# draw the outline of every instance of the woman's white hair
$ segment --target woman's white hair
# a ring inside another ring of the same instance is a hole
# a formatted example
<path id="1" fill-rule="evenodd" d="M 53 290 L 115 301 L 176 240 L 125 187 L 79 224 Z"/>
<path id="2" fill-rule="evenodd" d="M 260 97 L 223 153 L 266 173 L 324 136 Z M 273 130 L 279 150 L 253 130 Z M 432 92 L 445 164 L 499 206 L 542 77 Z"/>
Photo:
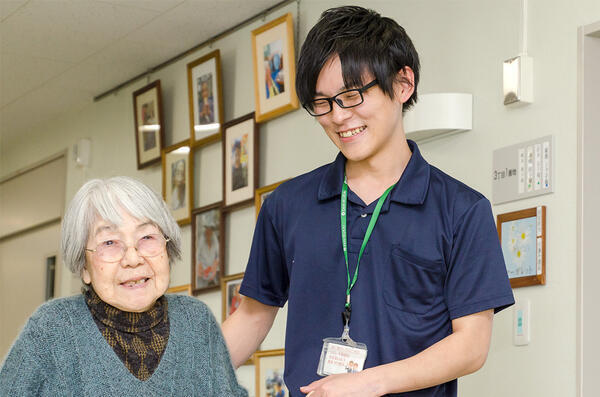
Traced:
<path id="1" fill-rule="evenodd" d="M 75 274 L 80 274 L 85 265 L 85 249 L 91 229 L 98 217 L 117 226 L 122 223 L 120 209 L 124 210 L 136 219 L 152 221 L 168 240 L 167 251 L 170 265 L 174 259 L 181 259 L 181 231 L 162 198 L 148 186 L 134 179 L 127 177 L 114 177 L 106 179 L 94 179 L 87 182 L 80 188 L 70 203 L 64 216 L 62 224 L 61 251 L 65 265 Z"/>

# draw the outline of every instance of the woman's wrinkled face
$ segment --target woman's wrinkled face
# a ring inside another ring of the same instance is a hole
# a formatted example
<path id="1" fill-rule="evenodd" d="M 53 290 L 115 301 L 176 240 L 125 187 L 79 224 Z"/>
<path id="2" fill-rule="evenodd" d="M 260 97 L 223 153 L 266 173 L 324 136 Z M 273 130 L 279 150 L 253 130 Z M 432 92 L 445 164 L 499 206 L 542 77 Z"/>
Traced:
<path id="1" fill-rule="evenodd" d="M 82 277 L 84 282 L 91 285 L 100 298 L 105 302 L 124 311 L 133 312 L 142 312 L 147 310 L 166 292 L 169 282 L 169 262 L 166 247 L 161 249 L 158 254 L 151 257 L 142 257 L 136 249 L 136 244 L 157 235 L 162 236 L 160 229 L 154 224 L 146 220 L 137 219 L 121 209 L 122 224 L 117 226 L 98 217 L 90 230 L 86 248 L 95 249 L 100 245 L 111 246 L 121 241 L 126 246 L 126 250 L 122 258 L 115 262 L 108 262 L 102 259 L 98 253 L 86 251 L 86 265 L 82 272 Z"/>

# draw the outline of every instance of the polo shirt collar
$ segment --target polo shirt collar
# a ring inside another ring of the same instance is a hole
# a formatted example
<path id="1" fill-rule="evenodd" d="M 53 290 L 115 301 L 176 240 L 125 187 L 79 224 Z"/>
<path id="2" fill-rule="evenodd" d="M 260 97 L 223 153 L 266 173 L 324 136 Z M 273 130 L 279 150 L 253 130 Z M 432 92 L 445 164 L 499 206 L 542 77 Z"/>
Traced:
<path id="1" fill-rule="evenodd" d="M 412 155 L 399 181 L 390 194 L 390 200 L 405 204 L 418 205 L 423 204 L 428 191 L 430 175 L 430 166 L 422 156 L 416 143 L 411 140 L 407 140 Z M 337 156 L 334 162 L 329 165 L 324 173 L 319 186 L 318 195 L 318 200 L 326 200 L 341 195 L 341 188 L 344 176 L 346 159 L 340 151 Z"/>

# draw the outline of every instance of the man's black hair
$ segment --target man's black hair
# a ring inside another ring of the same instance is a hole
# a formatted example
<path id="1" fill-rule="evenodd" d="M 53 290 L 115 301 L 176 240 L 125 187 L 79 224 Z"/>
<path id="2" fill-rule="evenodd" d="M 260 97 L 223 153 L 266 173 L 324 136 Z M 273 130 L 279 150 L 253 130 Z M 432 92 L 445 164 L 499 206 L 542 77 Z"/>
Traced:
<path id="1" fill-rule="evenodd" d="M 361 87 L 369 81 L 363 81 L 364 72 L 370 72 L 378 81 L 378 85 L 390 98 L 394 98 L 393 84 L 397 78 L 398 72 L 408 66 L 414 73 L 414 92 L 404 105 L 403 110 L 410 108 L 417 101 L 417 87 L 419 79 L 419 58 L 411 40 L 403 28 L 390 18 L 383 17 L 375 11 L 356 6 L 344 6 L 324 11 L 316 25 L 311 29 L 301 49 L 297 68 L 296 87 L 300 102 L 304 104 L 314 99 L 317 79 L 322 68 L 329 59 L 336 55 L 340 58 L 344 83 L 347 88 Z"/>

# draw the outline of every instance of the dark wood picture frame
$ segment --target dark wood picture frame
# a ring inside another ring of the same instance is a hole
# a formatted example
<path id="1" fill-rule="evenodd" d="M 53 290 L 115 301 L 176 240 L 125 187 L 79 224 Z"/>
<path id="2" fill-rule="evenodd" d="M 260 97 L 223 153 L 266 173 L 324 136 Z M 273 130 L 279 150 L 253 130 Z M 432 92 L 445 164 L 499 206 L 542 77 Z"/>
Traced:
<path id="1" fill-rule="evenodd" d="M 251 32 L 253 61 L 254 68 L 256 123 L 263 122 L 299 108 L 299 103 L 295 89 L 295 57 L 293 19 L 291 12 L 267 23 Z"/>
<path id="2" fill-rule="evenodd" d="M 190 137 L 192 146 L 200 146 L 209 144 L 220 139 L 224 120 L 223 109 L 220 51 L 217 49 L 187 64 L 188 95 L 190 127 Z"/>
<path id="3" fill-rule="evenodd" d="M 254 192 L 258 184 L 259 170 L 259 130 L 253 112 L 228 122 L 224 126 L 222 145 L 223 201 L 223 211 L 229 211 L 254 203 Z M 239 167 L 234 166 L 239 159 Z M 246 167 L 246 172 L 243 172 L 244 163 Z M 235 152 L 239 145 L 239 153 Z"/>
<path id="4" fill-rule="evenodd" d="M 162 194 L 164 199 L 178 224 L 182 226 L 190 223 L 191 219 L 191 209 L 193 205 L 193 165 L 194 158 L 191 151 L 189 140 L 184 141 L 170 146 L 162 150 Z M 174 182 L 174 173 L 181 180 L 179 176 L 180 171 L 177 163 L 183 160 L 184 168 L 185 191 L 180 195 L 181 183 Z M 173 198 L 175 194 L 179 197 L 176 201 Z M 184 204 L 180 205 L 182 200 L 185 200 Z"/>
<path id="5" fill-rule="evenodd" d="M 191 290 L 193 295 L 221 288 L 221 280 L 224 273 L 225 237 L 224 232 L 225 227 L 223 214 L 221 210 L 222 202 L 212 204 L 192 210 L 192 250 L 191 273 Z M 214 277 L 209 282 L 201 283 L 197 280 L 204 278 L 199 272 L 198 266 L 202 265 L 202 271 L 207 275 L 211 274 L 211 269 L 214 265 L 214 260 L 212 264 L 201 263 L 198 258 L 199 250 L 200 238 L 207 238 L 203 231 L 212 229 L 208 238 L 214 237 L 212 244 L 219 243 L 216 251 L 218 255 L 218 262 L 215 270 L 213 267 Z M 199 230 L 198 222 L 202 221 L 203 230 Z M 213 236 L 216 231 L 218 236 Z M 217 225 L 213 225 L 216 221 Z"/>
<path id="6" fill-rule="evenodd" d="M 511 287 L 515 288 L 534 285 L 544 285 L 546 281 L 546 206 L 540 206 L 497 215 L 497 229 L 510 281 Z M 524 266 L 514 267 L 512 262 L 525 261 L 529 262 Z M 533 254 L 535 263 L 532 270 L 531 259 Z M 503 239 L 503 227 L 505 229 Z"/>
<path id="7" fill-rule="evenodd" d="M 133 98 L 135 133 L 137 166 L 137 170 L 142 169 L 152 165 L 160 163 L 162 151 L 165 142 L 164 135 L 164 118 L 163 113 L 161 84 L 159 79 L 137 90 L 132 94 Z"/>

